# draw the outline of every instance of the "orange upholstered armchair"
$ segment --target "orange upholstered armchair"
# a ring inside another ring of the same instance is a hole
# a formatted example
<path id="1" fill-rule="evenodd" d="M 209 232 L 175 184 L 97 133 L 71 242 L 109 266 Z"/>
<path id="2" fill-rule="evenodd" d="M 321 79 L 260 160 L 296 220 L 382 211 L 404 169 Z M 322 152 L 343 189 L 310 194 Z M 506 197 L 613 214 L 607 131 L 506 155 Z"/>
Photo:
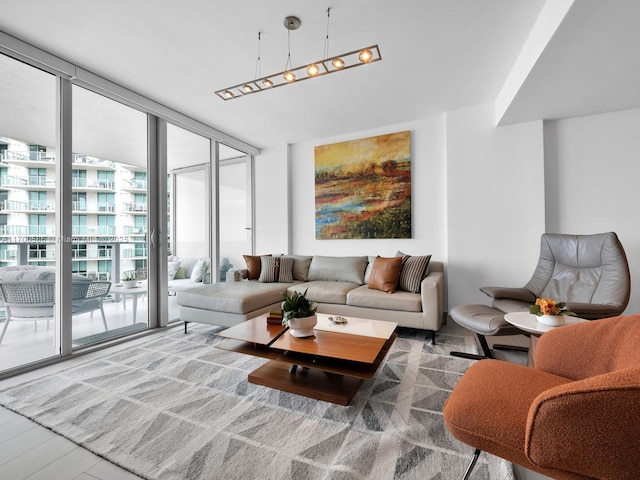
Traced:
<path id="1" fill-rule="evenodd" d="M 470 367 L 453 390 L 444 407 L 444 421 L 453 436 L 477 450 L 464 478 L 469 475 L 480 451 L 485 451 L 550 477 L 563 480 L 628 480 L 640 478 L 640 314 L 580 323 L 555 329 L 542 335 L 535 352 L 535 369 L 496 360 L 480 360 Z"/>

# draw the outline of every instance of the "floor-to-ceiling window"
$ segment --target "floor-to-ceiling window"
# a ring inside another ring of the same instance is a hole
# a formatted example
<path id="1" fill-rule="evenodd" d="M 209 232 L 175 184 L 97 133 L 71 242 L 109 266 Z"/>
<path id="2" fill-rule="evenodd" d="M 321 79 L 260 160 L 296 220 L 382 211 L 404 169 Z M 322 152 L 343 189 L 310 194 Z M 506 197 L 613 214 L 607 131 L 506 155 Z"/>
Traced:
<path id="1" fill-rule="evenodd" d="M 222 270 L 240 252 L 251 252 L 251 195 L 251 157 L 242 152 L 258 153 L 255 148 L 127 90 L 28 45 L 12 39 L 8 55 L 0 54 L 0 235 L 0 266 L 46 272 L 55 280 L 57 322 L 6 322 L 6 307 L 0 302 L 0 329 L 6 333 L 0 340 L 0 375 L 13 368 L 55 356 L 72 354 L 89 345 L 167 322 L 166 310 L 157 305 L 169 305 L 169 320 L 180 319 L 175 296 L 167 295 L 166 277 L 158 265 L 166 262 L 164 256 L 172 253 L 186 257 L 209 258 L 212 264 L 207 281 L 225 279 Z M 112 289 L 102 297 L 103 311 L 77 312 L 56 299 L 74 296 L 77 282 L 107 282 Z M 212 160 L 227 160 L 231 157 L 217 154 L 221 137 L 241 150 L 232 149 L 233 162 L 211 164 Z M 141 281 L 127 291 L 120 285 L 125 273 L 132 273 Z M 225 242 L 234 235 L 241 246 L 219 245 L 223 234 Z M 27 64 L 9 56 L 22 52 L 29 52 Z M 158 231 L 165 235 L 158 244 Z M 7 270 L 0 270 L 0 283 Z M 229 203 L 220 210 L 220 201 Z"/>
<path id="2" fill-rule="evenodd" d="M 229 147 L 220 146 L 219 173 L 219 234 L 220 256 L 220 281 L 226 281 L 226 272 L 232 268 L 243 269 L 245 264 L 243 255 L 252 254 L 253 248 L 251 185 L 252 181 L 252 157 Z"/>
<path id="3" fill-rule="evenodd" d="M 73 336 L 74 346 L 82 346 L 148 327 L 148 283 L 143 277 L 132 289 L 124 288 L 121 280 L 131 273 L 135 278 L 141 264 L 146 264 L 148 254 L 147 241 L 144 235 L 133 233 L 146 230 L 148 206 L 147 186 L 134 180 L 147 171 L 147 115 L 139 111 L 81 87 L 74 86 L 72 92 L 74 170 L 72 181 L 74 193 L 81 194 L 86 198 L 86 212 L 80 229 L 74 232 L 74 242 L 85 246 L 85 257 L 71 259 L 75 263 L 82 262 L 85 272 L 92 272 L 91 277 L 99 281 L 111 282 L 110 294 L 105 298 L 105 321 L 97 311 L 91 316 L 73 318 Z M 80 271 L 75 266 L 72 271 Z"/>
<path id="4" fill-rule="evenodd" d="M 55 269 L 56 263 L 53 246 L 55 240 L 54 219 L 55 214 L 53 197 L 56 163 L 51 159 L 56 142 L 56 77 L 50 74 L 4 55 L 0 54 L 0 163 L 2 170 L 0 177 L 0 190 L 3 201 L 1 213 L 0 242 L 2 246 L 2 265 L 12 267 L 20 264 L 32 267 Z M 54 347 L 52 322 L 44 320 L 20 320 L 14 315 L 12 322 L 7 322 L 7 309 L 0 301 L 0 371 L 58 355 L 59 351 Z"/>

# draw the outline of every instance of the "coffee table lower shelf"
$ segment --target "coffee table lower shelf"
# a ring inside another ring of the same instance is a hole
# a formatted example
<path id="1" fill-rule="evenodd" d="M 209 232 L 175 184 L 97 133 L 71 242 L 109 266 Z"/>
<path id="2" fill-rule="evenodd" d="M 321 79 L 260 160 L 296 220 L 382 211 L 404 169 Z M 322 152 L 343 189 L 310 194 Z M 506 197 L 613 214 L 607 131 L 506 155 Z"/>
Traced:
<path id="1" fill-rule="evenodd" d="M 362 383 L 364 379 L 318 370 L 313 368 L 299 367 L 292 369 L 292 364 L 279 361 L 271 360 L 255 370 L 248 375 L 248 382 L 292 393 L 345 406 L 349 405 Z"/>

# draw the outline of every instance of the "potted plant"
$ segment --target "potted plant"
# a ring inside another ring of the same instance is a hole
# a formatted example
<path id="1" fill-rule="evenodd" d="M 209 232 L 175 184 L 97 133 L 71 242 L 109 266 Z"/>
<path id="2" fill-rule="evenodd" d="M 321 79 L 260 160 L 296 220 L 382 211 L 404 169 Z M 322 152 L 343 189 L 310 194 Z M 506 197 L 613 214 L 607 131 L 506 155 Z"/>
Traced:
<path id="1" fill-rule="evenodd" d="M 121 276 L 121 281 L 124 287 L 127 288 L 132 288 L 136 287 L 137 283 L 136 271 L 130 270 L 128 271 L 124 271 Z"/>
<path id="2" fill-rule="evenodd" d="M 537 316 L 537 321 L 545 325 L 554 327 L 563 325 L 565 320 L 565 316 L 575 316 L 575 313 L 567 310 L 565 302 L 557 302 L 553 299 L 549 298 L 537 298 L 535 304 L 530 306 L 529 309 L 530 313 Z"/>
<path id="3" fill-rule="evenodd" d="M 317 323 L 317 317 L 316 315 L 317 305 L 312 303 L 306 298 L 307 290 L 302 293 L 294 292 L 290 295 L 286 293 L 283 294 L 284 300 L 282 303 L 282 309 L 284 313 L 282 321 L 284 325 L 289 325 L 289 332 L 296 337 L 307 337 L 314 336 L 313 329 Z"/>

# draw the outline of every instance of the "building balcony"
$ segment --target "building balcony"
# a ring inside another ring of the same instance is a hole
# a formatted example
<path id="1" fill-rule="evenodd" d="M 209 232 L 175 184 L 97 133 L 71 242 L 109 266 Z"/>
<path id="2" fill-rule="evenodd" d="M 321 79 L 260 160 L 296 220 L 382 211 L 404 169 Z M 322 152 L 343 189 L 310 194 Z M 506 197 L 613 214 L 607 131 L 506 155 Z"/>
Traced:
<path id="1" fill-rule="evenodd" d="M 137 193 L 142 193 L 146 192 L 147 188 L 147 179 L 136 179 L 134 178 L 129 180 L 123 180 L 121 187 L 121 190 Z"/>
<path id="2" fill-rule="evenodd" d="M 0 212 L 21 213 L 55 213 L 55 202 L 38 201 L 34 202 L 26 202 L 11 200 L 5 200 L 0 203 Z"/>
<path id="3" fill-rule="evenodd" d="M 115 214 L 116 212 L 116 207 L 115 203 L 95 202 L 88 203 L 84 201 L 72 201 L 72 209 L 73 213 Z"/>
<path id="4" fill-rule="evenodd" d="M 136 202 L 131 203 L 123 203 L 123 212 L 133 214 L 142 214 L 146 215 L 148 207 L 146 203 Z"/>
<path id="5" fill-rule="evenodd" d="M 42 164 L 55 165 L 56 161 L 56 156 L 54 152 L 27 152 L 3 151 L 0 155 L 0 160 L 2 163 L 25 166 L 42 167 Z M 116 170 L 115 162 L 85 155 L 77 154 L 72 154 L 72 164 L 86 167 L 94 167 L 94 169 L 101 169 Z"/>
<path id="6" fill-rule="evenodd" d="M 55 165 L 55 154 L 51 152 L 30 152 L 26 151 L 24 152 L 4 151 L 0 157 L 3 163 L 23 166 L 27 167 L 32 166 L 37 166 L 42 167 L 42 164 Z"/>
<path id="7" fill-rule="evenodd" d="M 142 236 L 146 235 L 147 231 L 146 227 L 145 227 L 123 226 L 122 229 L 123 235 L 130 236 Z"/>

